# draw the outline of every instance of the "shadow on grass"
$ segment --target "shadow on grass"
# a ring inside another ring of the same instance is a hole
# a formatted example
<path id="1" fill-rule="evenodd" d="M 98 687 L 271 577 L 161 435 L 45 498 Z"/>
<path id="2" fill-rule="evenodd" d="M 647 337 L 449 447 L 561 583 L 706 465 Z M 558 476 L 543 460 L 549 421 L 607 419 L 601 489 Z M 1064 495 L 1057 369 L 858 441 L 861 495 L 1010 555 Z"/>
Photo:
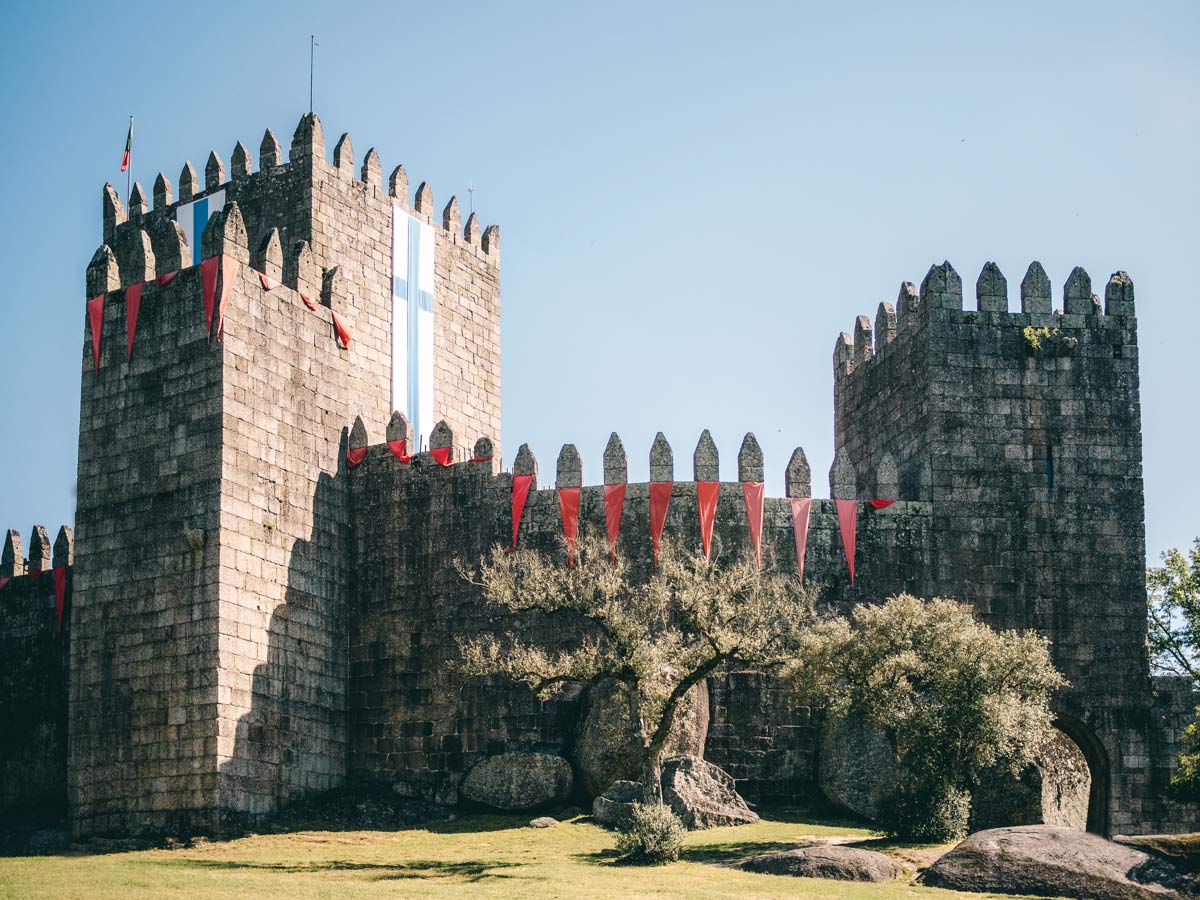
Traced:
<path id="1" fill-rule="evenodd" d="M 178 868 L 191 868 L 212 871 L 253 871 L 284 874 L 311 874 L 333 872 L 361 872 L 378 881 L 438 878 L 447 878 L 471 883 L 492 879 L 504 879 L 512 876 L 496 870 L 515 868 L 520 864 L 496 860 L 476 860 L 457 862 L 434 860 L 415 860 L 402 863 L 368 863 L 333 860 L 309 863 L 266 863 L 230 860 L 185 859 L 163 861 L 158 864 Z"/>
<path id="2" fill-rule="evenodd" d="M 795 838 L 787 840 L 771 840 L 747 837 L 743 840 L 733 840 L 688 846 L 681 853 L 680 860 L 717 865 L 733 865 L 761 855 L 788 851 L 802 847 L 826 842 L 834 835 L 816 835 L 803 832 L 803 825 L 825 828 L 843 828 L 861 831 L 864 827 L 864 821 L 851 818 L 817 818 L 809 808 L 768 808 L 761 811 L 763 825 L 781 824 L 797 826 Z M 909 846 L 883 838 L 850 833 L 837 842 L 883 850 L 890 846 Z M 615 851 L 609 849 L 596 852 L 576 854 L 571 858 L 583 863 L 600 866 L 610 866 L 624 864 L 615 855 Z M 578 821 L 593 822 L 589 816 Z"/>
<path id="3" fill-rule="evenodd" d="M 430 822 L 415 828 L 433 834 L 464 834 L 507 830 L 519 828 L 528 829 L 530 820 L 542 816 L 550 816 L 563 823 L 571 820 L 590 821 L 590 817 L 582 819 L 583 811 L 573 806 L 546 810 L 503 814 L 472 811 L 445 821 Z"/>

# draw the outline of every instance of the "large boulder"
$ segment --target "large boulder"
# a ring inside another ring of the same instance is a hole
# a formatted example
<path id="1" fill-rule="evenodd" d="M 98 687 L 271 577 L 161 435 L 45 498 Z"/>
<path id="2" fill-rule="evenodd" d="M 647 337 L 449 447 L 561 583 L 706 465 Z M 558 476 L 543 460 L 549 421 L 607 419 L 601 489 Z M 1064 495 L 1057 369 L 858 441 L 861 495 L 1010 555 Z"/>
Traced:
<path id="1" fill-rule="evenodd" d="M 593 800 L 593 819 L 602 826 L 615 829 L 624 828 L 632 822 L 634 804 L 643 801 L 643 787 L 641 782 L 622 780 L 615 782 L 602 794 Z"/>
<path id="2" fill-rule="evenodd" d="M 975 831 L 1008 826 L 1042 824 L 1063 826 L 1082 831 L 1087 829 L 1091 781 L 1090 770 L 1085 756 L 1078 746 L 1064 733 L 1054 729 L 1051 737 L 1039 751 L 1034 761 L 1017 776 L 1003 770 L 984 773 L 972 792 L 971 830 Z"/>
<path id="3" fill-rule="evenodd" d="M 822 725 L 818 774 L 819 787 L 824 796 L 835 805 L 868 819 L 876 819 L 880 800 L 896 787 L 895 750 L 883 730 L 856 717 L 828 716 Z"/>
<path id="4" fill-rule="evenodd" d="M 889 857 L 881 853 L 851 846 L 837 845 L 817 845 L 755 858 L 742 863 L 741 868 L 749 872 L 863 882 L 887 882 L 895 880 L 901 873 L 901 867 Z"/>
<path id="5" fill-rule="evenodd" d="M 628 692 L 622 684 L 607 678 L 588 689 L 576 734 L 572 756 L 582 789 L 589 796 L 598 797 L 615 781 L 641 779 L 644 754 Z M 703 756 L 709 725 L 709 699 L 707 685 L 703 680 L 689 691 L 677 714 L 664 751 L 667 756 L 684 755 Z"/>
<path id="6" fill-rule="evenodd" d="M 734 779 L 721 769 L 696 756 L 683 756 L 667 760 L 663 767 L 662 782 L 663 798 L 689 830 L 754 823 L 759 821 L 759 816 L 751 810 L 736 790 Z"/>
<path id="7" fill-rule="evenodd" d="M 1064 826 L 1035 825 L 993 829 L 974 833 L 928 868 L 923 881 L 931 886 L 970 891 L 1051 896 L 1087 897 L 1096 900 L 1161 900 L 1195 895 L 1189 877 L 1162 859 L 1133 848 Z"/>
<path id="8" fill-rule="evenodd" d="M 497 755 L 483 760 L 467 772 L 460 787 L 462 798 L 504 811 L 532 809 L 552 803 L 566 800 L 570 793 L 572 782 L 571 767 L 564 758 L 547 754 L 514 752 Z"/>

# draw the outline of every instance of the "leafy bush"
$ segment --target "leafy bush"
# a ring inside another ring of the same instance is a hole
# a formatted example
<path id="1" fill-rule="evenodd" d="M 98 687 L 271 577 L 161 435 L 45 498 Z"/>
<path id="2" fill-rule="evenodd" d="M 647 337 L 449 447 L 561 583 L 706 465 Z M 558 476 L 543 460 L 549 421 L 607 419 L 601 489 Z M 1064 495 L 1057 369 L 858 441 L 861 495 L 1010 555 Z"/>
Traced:
<path id="1" fill-rule="evenodd" d="M 621 857 L 632 862 L 654 865 L 678 861 L 686 831 L 681 821 L 667 806 L 659 804 L 634 804 L 631 825 L 617 835 L 617 850 Z"/>
<path id="2" fill-rule="evenodd" d="M 968 792 L 951 787 L 943 781 L 916 783 L 903 780 L 895 790 L 881 799 L 878 810 L 880 823 L 887 834 L 904 840 L 928 843 L 941 843 L 960 840 L 967 835 L 971 796 Z"/>
<path id="3" fill-rule="evenodd" d="M 1000 765 L 1015 775 L 1028 765 L 1053 732 L 1050 695 L 1067 682 L 1052 664 L 1048 641 L 1033 632 L 998 631 L 977 620 L 971 607 L 949 600 L 926 601 L 902 594 L 880 605 L 857 605 L 850 621 L 832 618 L 813 627 L 790 675 L 790 685 L 805 697 L 827 697 L 831 716 L 854 714 L 886 731 L 895 749 L 899 788 L 879 816 L 879 823 L 893 834 L 925 840 L 947 840 L 965 833 L 971 789 L 981 772 Z"/>

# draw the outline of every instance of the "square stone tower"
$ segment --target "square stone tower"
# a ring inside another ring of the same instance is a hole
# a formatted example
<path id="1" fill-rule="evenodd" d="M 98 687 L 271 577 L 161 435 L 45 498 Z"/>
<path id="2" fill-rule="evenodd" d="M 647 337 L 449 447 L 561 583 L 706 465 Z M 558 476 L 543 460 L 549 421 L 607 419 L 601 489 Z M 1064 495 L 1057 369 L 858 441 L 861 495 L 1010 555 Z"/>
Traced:
<path id="1" fill-rule="evenodd" d="M 1172 755 L 1150 745 L 1156 730 L 1146 651 L 1145 550 L 1137 328 L 1132 281 L 1121 271 L 1110 277 L 1102 303 L 1083 268 L 1074 269 L 1063 288 L 1063 309 L 1053 312 L 1049 278 L 1035 261 L 1020 285 L 1021 313 L 1009 313 L 1006 280 L 994 263 L 985 266 L 976 284 L 977 310 L 963 310 L 961 278 L 948 263 L 932 267 L 919 289 L 904 283 L 896 306 L 880 304 L 874 325 L 863 315 L 834 348 L 836 443 L 855 465 L 862 498 L 876 489 L 870 477 L 886 453 L 896 460 L 901 498 L 932 503 L 932 555 L 921 593 L 972 602 L 987 621 L 999 627 L 1033 629 L 1052 639 L 1055 662 L 1071 682 L 1058 701 L 1059 726 L 1081 746 L 1093 772 L 1092 829 L 1136 833 L 1169 819 L 1160 800 Z"/>
<path id="2" fill-rule="evenodd" d="M 104 242 L 87 269 L 88 320 L 83 349 L 70 695 L 69 798 L 76 833 L 220 830 L 257 817 L 303 791 L 336 786 L 347 769 L 347 596 L 351 580 L 348 496 L 346 422 L 359 414 L 379 434 L 398 409 L 421 428 L 410 448 L 443 419 L 461 439 L 500 438 L 499 235 L 496 225 L 482 231 L 473 213 L 462 226 L 454 198 L 434 224 L 432 192 L 422 183 L 409 203 L 406 173 L 398 165 L 384 189 L 379 158 L 372 148 L 356 174 L 349 135 L 343 135 L 328 163 L 320 121 L 309 113 L 299 123 L 286 160 L 269 129 L 262 141 L 257 172 L 239 141 L 229 171 L 212 152 L 201 183 L 190 163 L 182 169 L 177 200 L 165 175 L 155 180 L 152 209 L 140 185 L 134 185 L 127 210 L 111 186 L 104 191 Z"/>

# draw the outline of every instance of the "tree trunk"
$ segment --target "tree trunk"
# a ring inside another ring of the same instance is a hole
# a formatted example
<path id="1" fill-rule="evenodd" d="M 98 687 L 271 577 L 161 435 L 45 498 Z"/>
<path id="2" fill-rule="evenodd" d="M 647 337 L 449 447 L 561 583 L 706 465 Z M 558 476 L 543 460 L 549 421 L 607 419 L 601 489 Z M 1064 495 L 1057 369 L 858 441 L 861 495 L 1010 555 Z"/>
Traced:
<path id="1" fill-rule="evenodd" d="M 654 805 L 663 805 L 662 782 L 662 763 L 663 745 L 653 746 L 646 748 L 643 775 L 643 796 L 645 804 Z"/>

